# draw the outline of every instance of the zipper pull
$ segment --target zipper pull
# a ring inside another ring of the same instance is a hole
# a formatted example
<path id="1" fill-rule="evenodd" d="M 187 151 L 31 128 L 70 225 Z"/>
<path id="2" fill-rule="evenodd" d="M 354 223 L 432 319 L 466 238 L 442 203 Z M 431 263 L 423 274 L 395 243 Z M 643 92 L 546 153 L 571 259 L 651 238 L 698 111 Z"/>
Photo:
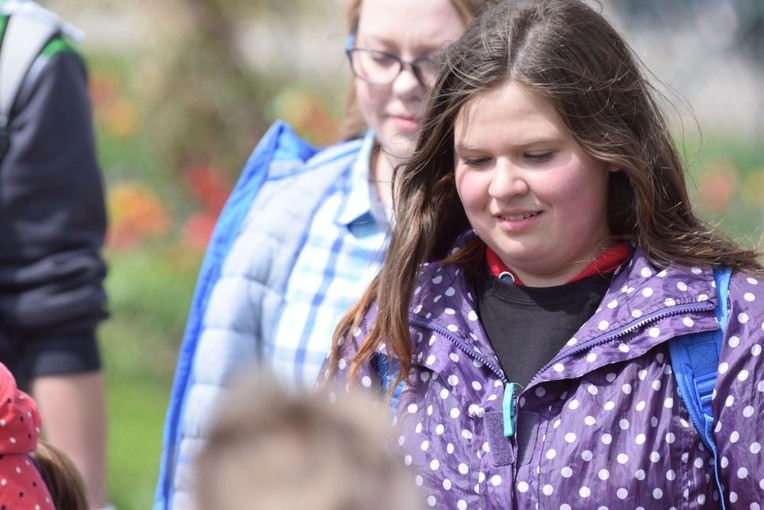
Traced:
<path id="1" fill-rule="evenodd" d="M 508 383 L 505 387 L 502 410 L 503 408 L 504 436 L 508 438 L 513 437 L 515 433 L 516 405 L 516 394 L 520 385 L 516 383 Z"/>

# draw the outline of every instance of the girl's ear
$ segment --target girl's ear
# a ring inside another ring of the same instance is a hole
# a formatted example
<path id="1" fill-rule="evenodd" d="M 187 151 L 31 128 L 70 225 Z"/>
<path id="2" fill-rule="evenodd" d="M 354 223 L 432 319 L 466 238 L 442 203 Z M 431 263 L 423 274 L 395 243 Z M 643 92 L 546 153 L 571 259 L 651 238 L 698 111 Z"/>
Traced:
<path id="1" fill-rule="evenodd" d="M 613 173 L 620 172 L 621 170 L 621 168 L 614 165 L 608 168 L 608 171 Z"/>

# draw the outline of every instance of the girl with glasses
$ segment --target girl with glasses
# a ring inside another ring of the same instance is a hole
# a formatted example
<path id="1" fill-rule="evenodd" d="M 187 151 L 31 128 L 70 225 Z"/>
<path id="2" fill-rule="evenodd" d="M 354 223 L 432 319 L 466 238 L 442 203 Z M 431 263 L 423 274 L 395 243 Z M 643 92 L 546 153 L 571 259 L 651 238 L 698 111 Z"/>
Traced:
<path id="1" fill-rule="evenodd" d="M 202 269 L 180 354 L 165 429 L 165 444 L 154 508 L 184 508 L 191 505 L 191 468 L 197 452 L 206 439 L 214 408 L 226 392 L 225 384 L 233 372 L 267 365 L 287 387 L 312 387 L 331 345 L 332 333 L 341 315 L 354 303 L 379 269 L 388 229 L 393 168 L 410 156 L 433 75 L 431 61 L 444 45 L 458 38 L 469 21 L 488 0 L 352 0 L 348 7 L 348 31 L 354 77 L 346 140 L 325 148 L 312 148 L 283 123 L 276 123 L 254 151 L 216 226 Z M 366 56 L 357 60 L 355 53 L 368 55 L 380 67 L 372 69 Z"/>

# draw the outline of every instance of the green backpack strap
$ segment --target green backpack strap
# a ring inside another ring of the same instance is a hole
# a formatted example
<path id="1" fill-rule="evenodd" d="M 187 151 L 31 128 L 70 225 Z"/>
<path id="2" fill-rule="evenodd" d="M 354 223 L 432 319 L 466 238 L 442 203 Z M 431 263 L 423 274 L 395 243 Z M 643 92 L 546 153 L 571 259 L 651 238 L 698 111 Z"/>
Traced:
<path id="1" fill-rule="evenodd" d="M 14 9 L 11 2 L 0 2 L 0 162 L 4 157 L 9 146 L 9 136 L 8 129 L 14 105 L 23 87 L 29 80 L 30 70 L 57 53 L 65 51 L 75 51 L 73 46 L 62 37 L 63 23 L 57 16 L 31 2 L 24 2 L 23 7 Z"/>

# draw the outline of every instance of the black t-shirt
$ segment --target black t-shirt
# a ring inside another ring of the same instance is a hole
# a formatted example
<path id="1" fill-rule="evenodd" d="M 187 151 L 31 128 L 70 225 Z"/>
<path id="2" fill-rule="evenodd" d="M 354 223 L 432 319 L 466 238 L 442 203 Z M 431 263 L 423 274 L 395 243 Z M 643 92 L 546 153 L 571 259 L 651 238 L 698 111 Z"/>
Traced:
<path id="1" fill-rule="evenodd" d="M 595 275 L 570 284 L 543 288 L 520 286 L 493 276 L 485 267 L 475 281 L 478 315 L 508 380 L 526 386 L 540 369 L 551 360 L 572 337 L 575 333 L 595 312 L 610 284 L 613 275 Z"/>

